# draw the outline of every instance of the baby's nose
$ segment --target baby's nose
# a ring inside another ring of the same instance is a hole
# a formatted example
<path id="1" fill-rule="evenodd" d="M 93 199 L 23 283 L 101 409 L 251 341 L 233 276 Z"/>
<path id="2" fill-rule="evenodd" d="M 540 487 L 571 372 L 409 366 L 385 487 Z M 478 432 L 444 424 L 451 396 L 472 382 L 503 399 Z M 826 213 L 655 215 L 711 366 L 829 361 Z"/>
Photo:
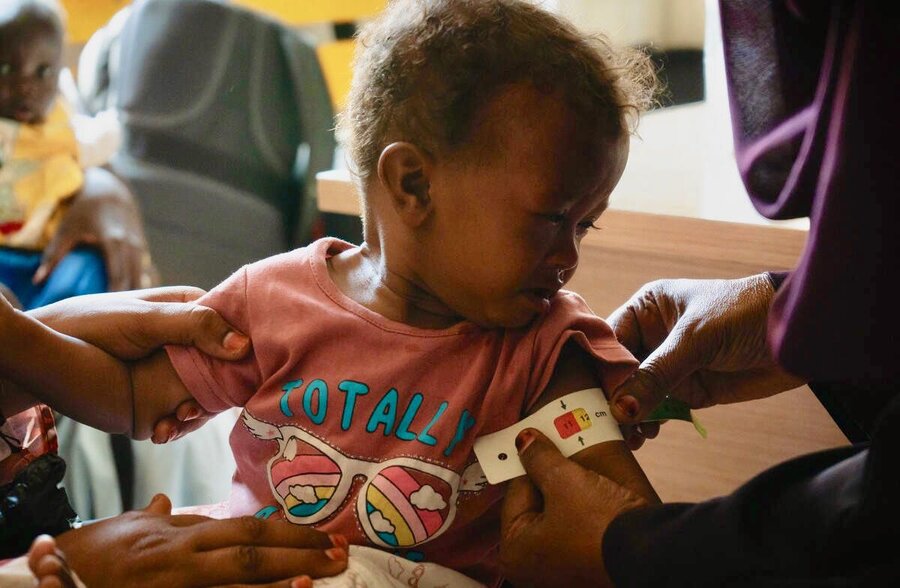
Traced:
<path id="1" fill-rule="evenodd" d="M 37 84 L 35 80 L 30 78 L 25 78 L 20 76 L 16 84 L 16 91 L 19 95 L 27 97 L 33 96 L 37 89 Z"/>
<path id="2" fill-rule="evenodd" d="M 579 239 L 575 234 L 569 235 L 562 232 L 555 242 L 550 258 L 550 262 L 562 272 L 572 270 L 578 264 L 579 254 Z"/>

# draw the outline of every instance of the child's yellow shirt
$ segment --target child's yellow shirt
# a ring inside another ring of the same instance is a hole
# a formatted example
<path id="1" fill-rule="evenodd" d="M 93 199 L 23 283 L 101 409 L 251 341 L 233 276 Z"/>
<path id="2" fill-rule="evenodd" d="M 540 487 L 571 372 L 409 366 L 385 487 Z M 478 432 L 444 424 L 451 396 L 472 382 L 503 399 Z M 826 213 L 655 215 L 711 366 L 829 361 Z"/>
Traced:
<path id="1" fill-rule="evenodd" d="M 0 117 L 0 245 L 21 248 L 40 250 L 48 244 L 64 211 L 65 202 L 81 188 L 84 178 L 79 162 L 78 146 L 68 112 L 59 99 L 44 123 L 29 125 Z"/>

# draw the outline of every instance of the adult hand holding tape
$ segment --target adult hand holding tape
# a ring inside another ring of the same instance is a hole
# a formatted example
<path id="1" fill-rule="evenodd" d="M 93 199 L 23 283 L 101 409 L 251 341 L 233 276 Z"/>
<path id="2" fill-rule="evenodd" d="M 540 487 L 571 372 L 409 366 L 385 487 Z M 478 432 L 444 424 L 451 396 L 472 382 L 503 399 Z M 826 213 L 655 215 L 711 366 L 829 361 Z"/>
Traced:
<path id="1" fill-rule="evenodd" d="M 527 427 L 539 430 L 553 442 L 564 456 L 568 457 L 587 447 L 604 442 L 623 439 L 619 424 L 612 415 L 604 391 L 599 388 L 591 388 L 568 394 L 550 403 L 518 423 L 499 431 L 478 438 L 474 445 L 474 450 L 487 479 L 493 485 L 525 474 L 516 450 L 515 439 L 518 433 Z M 702 436 L 706 437 L 706 431 L 693 417 L 688 407 L 674 399 L 668 399 L 647 420 L 681 419 L 692 422 Z"/>

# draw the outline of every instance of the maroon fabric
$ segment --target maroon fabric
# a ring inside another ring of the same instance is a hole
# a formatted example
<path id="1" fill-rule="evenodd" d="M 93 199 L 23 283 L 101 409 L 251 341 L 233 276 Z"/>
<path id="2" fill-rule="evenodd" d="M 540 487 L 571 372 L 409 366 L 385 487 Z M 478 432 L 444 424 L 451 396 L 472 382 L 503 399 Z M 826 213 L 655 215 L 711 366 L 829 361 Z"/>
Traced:
<path id="1" fill-rule="evenodd" d="M 820 380 L 895 381 L 900 375 L 900 347 L 897 343 L 900 322 L 890 282 L 899 266 L 895 256 L 900 252 L 900 231 L 897 227 L 900 172 L 898 161 L 900 77 L 895 71 L 900 58 L 898 17 L 862 1 L 761 2 L 757 0 L 721 1 L 723 36 L 738 165 L 751 198 L 760 212 L 769 218 L 811 217 L 808 246 L 796 270 L 779 290 L 770 324 L 770 339 L 779 361 L 789 370 L 807 378 Z"/>

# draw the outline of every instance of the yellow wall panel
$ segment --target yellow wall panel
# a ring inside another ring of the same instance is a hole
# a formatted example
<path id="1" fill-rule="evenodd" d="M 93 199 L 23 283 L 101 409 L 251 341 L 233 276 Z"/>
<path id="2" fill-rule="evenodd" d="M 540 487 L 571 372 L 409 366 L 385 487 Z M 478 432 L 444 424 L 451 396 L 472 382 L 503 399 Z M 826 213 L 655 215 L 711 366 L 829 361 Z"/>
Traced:
<path id="1" fill-rule="evenodd" d="M 233 0 L 233 3 L 254 9 L 293 25 L 327 22 L 351 22 L 372 17 L 384 8 L 387 0 Z M 61 0 L 68 14 L 68 27 L 69 41 L 76 44 L 86 42 L 94 32 L 108 21 L 120 9 L 129 4 L 131 0 Z"/>
<path id="2" fill-rule="evenodd" d="M 352 76 L 352 61 L 355 44 L 354 40 L 341 40 L 333 42 L 320 44 L 317 48 L 317 52 L 325 80 L 329 90 L 335 110 L 339 111 L 344 107 L 349 90 Z"/>
<path id="3" fill-rule="evenodd" d="M 382 10 L 386 4 L 386 0 L 233 0 L 234 3 L 255 9 L 275 17 L 289 24 L 295 25 L 325 22 L 351 22 L 372 17 Z"/>
<path id="4" fill-rule="evenodd" d="M 68 42 L 78 44 L 86 42 L 95 31 L 102 26 L 119 10 L 130 3 L 130 0 L 61 0 L 66 10 L 68 19 L 67 26 Z"/>

